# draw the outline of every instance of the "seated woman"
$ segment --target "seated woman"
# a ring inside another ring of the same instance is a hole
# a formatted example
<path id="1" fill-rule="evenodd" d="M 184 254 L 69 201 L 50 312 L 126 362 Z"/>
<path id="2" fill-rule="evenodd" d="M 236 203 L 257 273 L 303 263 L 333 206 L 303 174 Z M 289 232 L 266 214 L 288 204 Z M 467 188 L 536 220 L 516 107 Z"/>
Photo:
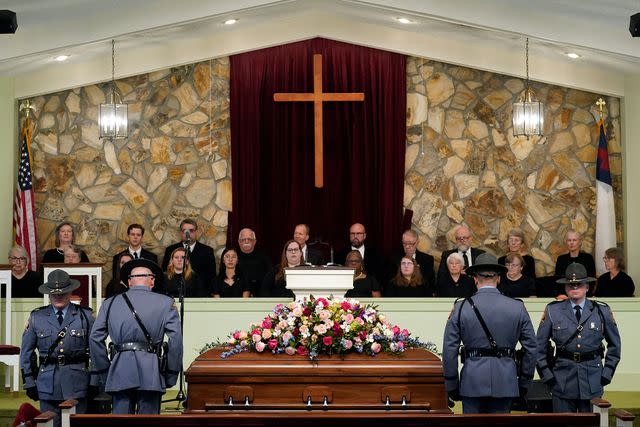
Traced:
<path id="1" fill-rule="evenodd" d="M 115 271 L 112 272 L 112 278 L 106 287 L 105 292 L 105 298 L 109 298 L 115 295 L 126 292 L 129 288 L 128 287 L 128 278 L 120 277 L 120 271 L 123 265 L 127 262 L 132 260 L 133 258 L 130 253 L 126 252 L 121 254 L 118 259 L 118 263 Z"/>
<path id="2" fill-rule="evenodd" d="M 218 274 L 214 280 L 213 291 L 214 298 L 225 298 L 232 297 L 237 298 L 241 297 L 246 298 L 250 298 L 250 292 L 247 281 L 239 271 L 238 264 L 238 252 L 233 248 L 227 248 L 222 252 L 221 263 Z"/>
<path id="3" fill-rule="evenodd" d="M 296 267 L 305 264 L 304 259 L 300 245 L 295 240 L 288 240 L 284 246 L 281 257 L 280 263 L 273 268 L 264 278 L 261 285 L 260 294 L 261 297 L 281 297 L 294 298 L 294 294 L 291 290 L 286 288 L 285 274 L 284 269 Z"/>
<path id="4" fill-rule="evenodd" d="M 368 276 L 364 270 L 362 255 L 358 250 L 353 250 L 347 253 L 345 261 L 345 266 L 350 267 L 355 269 L 354 275 L 353 288 L 349 290 L 345 293 L 345 297 L 350 298 L 357 298 L 380 297 L 381 295 L 379 283 L 373 276 Z"/>
<path id="5" fill-rule="evenodd" d="M 82 305 L 90 305 L 89 296 L 89 277 L 85 275 L 70 275 L 70 278 L 74 279 L 80 282 L 80 287 L 72 292 L 72 301 Z M 80 264 L 81 262 L 83 251 L 77 246 L 73 244 L 70 244 L 65 247 L 63 261 L 64 264 Z"/>
<path id="6" fill-rule="evenodd" d="M 605 250 L 604 260 L 605 266 L 608 271 L 600 276 L 597 281 L 594 296 L 601 297 L 634 297 L 635 285 L 631 277 L 624 272 L 625 267 L 624 256 L 621 249 L 615 247 Z"/>
<path id="7" fill-rule="evenodd" d="M 447 272 L 438 275 L 436 287 L 436 294 L 440 297 L 471 297 L 476 291 L 476 287 L 472 278 L 463 273 L 464 268 L 464 259 L 460 253 L 454 252 L 449 255 L 446 260 Z"/>
<path id="8" fill-rule="evenodd" d="M 19 245 L 15 245 L 10 250 L 8 256 L 9 262 L 12 267 L 12 281 L 11 286 L 12 298 L 40 298 L 43 296 L 38 291 L 38 287 L 43 284 L 42 277 L 38 273 L 28 269 L 30 260 L 25 248 Z M 4 286 L 2 289 L 2 297 L 4 297 L 5 291 Z"/>
<path id="9" fill-rule="evenodd" d="M 185 262 L 186 252 L 185 247 L 178 247 L 172 251 L 167 271 L 164 275 L 163 286 L 153 290 L 158 293 L 162 293 L 175 298 L 180 296 L 182 288 L 184 291 L 183 296 L 188 298 L 195 297 L 206 297 L 210 296 L 205 284 L 195 271 L 193 271 L 189 262 Z M 181 287 L 184 283 L 184 288 Z"/>
<path id="10" fill-rule="evenodd" d="M 501 278 L 497 288 L 503 294 L 515 298 L 519 298 L 536 297 L 536 292 L 535 283 L 532 278 L 523 274 L 523 270 L 526 264 L 522 256 L 516 252 L 511 252 L 506 255 L 506 262 L 507 272 Z"/>
<path id="11" fill-rule="evenodd" d="M 535 261 L 533 257 L 526 253 L 526 247 L 524 233 L 521 229 L 514 229 L 509 230 L 507 244 L 507 253 L 512 252 L 518 253 L 524 261 L 524 266 L 522 270 L 522 274 L 535 280 L 536 275 L 535 270 Z M 506 266 L 506 254 L 498 259 L 498 263 Z"/>
<path id="12" fill-rule="evenodd" d="M 63 222 L 56 227 L 55 232 L 56 237 L 55 242 L 56 248 L 50 249 L 45 252 L 42 259 L 41 263 L 65 263 L 64 259 L 65 249 L 69 246 L 74 244 L 75 239 L 75 235 L 73 227 L 70 222 Z M 80 262 L 86 263 L 90 261 L 84 251 L 80 251 Z"/>
<path id="13" fill-rule="evenodd" d="M 390 297 L 432 297 L 433 293 L 424 282 L 420 269 L 413 258 L 404 256 L 401 260 L 399 268 L 394 278 L 390 281 L 389 285 L 385 288 L 385 296 Z"/>
<path id="14" fill-rule="evenodd" d="M 555 276 L 565 276 L 566 270 L 569 265 L 574 262 L 581 264 L 586 268 L 588 277 L 596 277 L 596 270 L 593 256 L 589 253 L 581 251 L 582 242 L 580 233 L 570 229 L 565 236 L 565 243 L 569 252 L 558 257 L 556 262 L 555 271 Z"/>

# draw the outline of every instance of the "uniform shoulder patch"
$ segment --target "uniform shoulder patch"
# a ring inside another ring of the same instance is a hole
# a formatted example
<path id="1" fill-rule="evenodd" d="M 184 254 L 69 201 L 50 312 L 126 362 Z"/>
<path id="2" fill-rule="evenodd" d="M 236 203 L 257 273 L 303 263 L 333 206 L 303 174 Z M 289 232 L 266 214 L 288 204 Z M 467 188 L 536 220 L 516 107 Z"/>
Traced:
<path id="1" fill-rule="evenodd" d="M 606 303 L 598 300 L 590 300 L 594 303 L 604 307 L 608 307 L 610 306 Z"/>
<path id="2" fill-rule="evenodd" d="M 31 313 L 34 313 L 47 308 L 50 306 L 48 305 L 44 305 L 46 306 L 43 306 L 36 308 L 31 311 Z"/>

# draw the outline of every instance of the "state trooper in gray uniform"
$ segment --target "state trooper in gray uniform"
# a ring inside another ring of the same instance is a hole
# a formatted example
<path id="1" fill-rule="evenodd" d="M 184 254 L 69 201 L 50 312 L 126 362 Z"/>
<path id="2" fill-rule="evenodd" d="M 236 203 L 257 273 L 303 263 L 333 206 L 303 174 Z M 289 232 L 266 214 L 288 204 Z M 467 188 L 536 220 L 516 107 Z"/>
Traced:
<path id="1" fill-rule="evenodd" d="M 182 363 L 183 350 L 179 316 L 173 299 L 164 295 L 151 292 L 156 277 L 163 274 L 160 267 L 153 262 L 145 259 L 136 259 L 128 262 L 121 267 L 121 278 L 128 278 L 129 291 L 106 299 L 100 310 L 90 337 L 90 344 L 93 367 L 91 383 L 98 385 L 113 397 L 113 414 L 158 414 L 160 410 L 161 398 L 167 388 L 175 385 Z M 108 335 L 113 343 L 112 360 L 108 357 L 105 341 Z M 165 333 L 169 339 L 165 349 L 161 350 Z M 166 367 L 161 364 L 161 351 L 166 357 Z"/>
<path id="2" fill-rule="evenodd" d="M 54 270 L 49 275 L 46 282 L 37 289 L 43 294 L 49 294 L 50 304 L 36 309 L 31 312 L 22 337 L 20 360 L 24 385 L 28 396 L 35 401 L 40 400 L 40 411 L 51 411 L 57 414 L 53 424 L 60 427 L 61 423 L 59 404 L 68 399 L 77 399 L 76 413 L 85 413 L 87 406 L 87 399 L 93 390 L 89 390 L 89 346 L 88 337 L 94 321 L 91 308 L 77 305 L 71 303 L 71 293 L 80 286 L 79 281 L 71 279 L 67 273 L 61 270 Z"/>
<path id="3" fill-rule="evenodd" d="M 519 396 L 524 397 L 532 381 L 535 367 L 536 346 L 535 335 L 530 317 L 522 301 L 502 295 L 496 288 L 500 278 L 500 273 L 506 272 L 506 267 L 499 264 L 494 256 L 487 252 L 478 256 L 473 266 L 467 268 L 466 273 L 473 276 L 478 290 L 472 297 L 456 301 L 445 327 L 443 351 L 443 364 L 446 390 L 452 400 L 462 400 L 464 413 L 509 413 L 513 399 Z M 520 376 L 515 362 L 516 346 L 519 341 L 524 353 L 522 359 Z M 458 375 L 458 353 L 465 359 L 460 375 Z"/>
<path id="4" fill-rule="evenodd" d="M 604 386 L 610 383 L 621 356 L 621 342 L 619 332 L 612 312 L 607 304 L 585 298 L 591 282 L 595 282 L 595 278 L 588 277 L 584 265 L 573 263 L 567 267 L 565 277 L 556 281 L 560 284 L 564 284 L 568 299 L 550 303 L 546 307 L 537 332 L 537 369 L 542 381 L 552 388 L 552 402 L 554 412 L 591 412 L 590 399 L 602 396 Z M 555 346 L 555 356 L 547 351 L 551 339 Z M 603 341 L 607 342 L 606 357 Z"/>

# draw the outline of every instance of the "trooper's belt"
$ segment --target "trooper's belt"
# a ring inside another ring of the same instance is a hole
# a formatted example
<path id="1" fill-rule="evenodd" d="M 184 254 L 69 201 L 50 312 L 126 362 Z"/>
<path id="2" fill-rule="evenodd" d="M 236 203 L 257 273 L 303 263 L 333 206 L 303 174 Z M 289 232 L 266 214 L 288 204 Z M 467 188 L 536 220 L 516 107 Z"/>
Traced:
<path id="1" fill-rule="evenodd" d="M 498 348 L 494 349 L 486 348 L 477 348 L 467 349 L 465 348 L 464 350 L 466 358 L 477 357 L 494 357 L 501 358 L 505 357 L 510 358 L 515 358 L 515 349 L 511 348 Z"/>
<path id="2" fill-rule="evenodd" d="M 51 355 L 50 357 L 42 356 L 41 355 L 39 359 L 42 366 L 50 365 L 54 365 L 62 366 L 81 363 L 86 363 L 89 359 L 88 355 L 84 354 L 72 355 L 59 354 L 57 355 Z"/>
<path id="3" fill-rule="evenodd" d="M 587 352 L 573 352 L 558 350 L 556 356 L 560 358 L 571 360 L 578 363 L 580 362 L 593 360 L 597 358 L 602 358 L 602 354 L 600 349 Z"/>
<path id="4" fill-rule="evenodd" d="M 119 344 L 114 344 L 114 348 L 117 353 L 128 351 L 141 351 L 150 353 L 154 354 L 158 354 L 160 349 L 161 345 L 151 345 L 146 342 L 126 342 Z"/>

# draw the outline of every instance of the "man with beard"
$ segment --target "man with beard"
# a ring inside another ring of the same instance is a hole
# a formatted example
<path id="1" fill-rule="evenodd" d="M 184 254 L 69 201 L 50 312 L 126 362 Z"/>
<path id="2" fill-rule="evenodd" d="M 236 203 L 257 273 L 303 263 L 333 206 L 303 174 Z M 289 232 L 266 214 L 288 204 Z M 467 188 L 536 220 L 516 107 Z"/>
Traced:
<path id="1" fill-rule="evenodd" d="M 386 280 L 384 268 L 385 264 L 382 256 L 376 248 L 366 245 L 365 242 L 367 235 L 364 225 L 360 223 L 354 223 L 349 230 L 349 235 L 350 245 L 341 251 L 337 258 L 337 262 L 344 265 L 347 253 L 352 250 L 358 250 L 362 256 L 364 263 L 364 271 L 369 275 L 374 276 L 379 283 L 385 283 Z"/>
<path id="2" fill-rule="evenodd" d="M 461 254 L 463 258 L 465 266 L 465 269 L 473 265 L 477 257 L 485 251 L 471 247 L 473 238 L 468 227 L 462 225 L 457 227 L 454 234 L 456 241 L 456 248 L 442 252 L 442 255 L 438 271 L 438 275 L 447 274 L 447 269 L 446 260 L 451 253 L 457 252 Z"/>

